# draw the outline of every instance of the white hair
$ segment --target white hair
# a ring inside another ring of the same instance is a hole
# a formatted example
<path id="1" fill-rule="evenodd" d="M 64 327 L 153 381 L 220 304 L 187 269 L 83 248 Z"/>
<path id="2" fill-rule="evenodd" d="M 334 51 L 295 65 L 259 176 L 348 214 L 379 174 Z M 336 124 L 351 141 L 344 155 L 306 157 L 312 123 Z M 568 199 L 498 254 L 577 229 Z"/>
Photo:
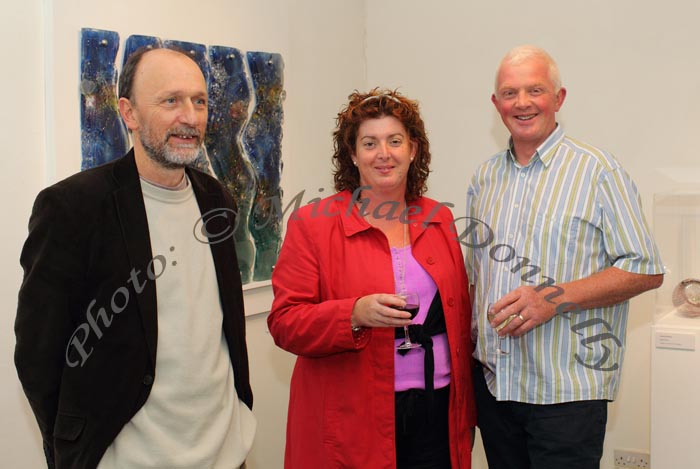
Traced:
<path id="1" fill-rule="evenodd" d="M 538 58 L 544 60 L 548 67 L 549 71 L 549 78 L 553 85 L 556 94 L 562 87 L 560 75 L 558 67 L 553 58 L 542 48 L 532 45 L 522 45 L 514 48 L 507 52 L 501 61 L 495 79 L 495 90 L 498 91 L 498 77 L 500 70 L 505 64 L 516 65 L 532 59 Z"/>

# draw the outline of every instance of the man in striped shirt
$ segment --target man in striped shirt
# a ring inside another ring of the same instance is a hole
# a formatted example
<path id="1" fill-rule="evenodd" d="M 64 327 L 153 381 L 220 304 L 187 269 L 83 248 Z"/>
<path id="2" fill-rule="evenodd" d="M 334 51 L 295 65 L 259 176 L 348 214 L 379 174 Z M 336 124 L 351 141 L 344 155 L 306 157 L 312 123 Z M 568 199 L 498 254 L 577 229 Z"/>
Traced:
<path id="1" fill-rule="evenodd" d="M 566 96 L 555 61 L 542 49 L 527 45 L 511 50 L 500 63 L 492 100 L 511 136 L 509 148 L 483 163 L 477 170 L 468 189 L 467 210 L 470 224 L 467 265 L 473 286 L 474 310 L 472 329 L 477 338 L 475 380 L 479 425 L 490 469 L 525 469 L 598 468 L 603 449 L 608 402 L 616 397 L 623 357 L 629 298 L 662 284 L 663 266 L 643 215 L 636 187 L 619 163 L 607 152 L 567 137 L 554 118 Z"/>

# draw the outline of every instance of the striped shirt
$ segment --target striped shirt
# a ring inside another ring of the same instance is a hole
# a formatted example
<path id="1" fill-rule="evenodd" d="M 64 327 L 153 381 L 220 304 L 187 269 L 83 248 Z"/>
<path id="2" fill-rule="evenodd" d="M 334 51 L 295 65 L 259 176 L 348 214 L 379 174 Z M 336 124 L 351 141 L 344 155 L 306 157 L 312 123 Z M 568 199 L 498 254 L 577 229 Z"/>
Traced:
<path id="1" fill-rule="evenodd" d="M 483 364 L 488 387 L 497 399 L 539 404 L 599 399 L 613 400 L 617 394 L 625 345 L 625 336 L 629 303 L 559 314 L 520 337 L 503 337 L 501 346 L 509 355 L 495 354 L 497 335 L 486 319 L 487 306 L 521 285 L 559 284 L 583 278 L 612 266 L 637 274 L 662 274 L 663 267 L 656 247 L 644 218 L 636 186 L 618 162 L 607 152 L 566 137 L 558 125 L 524 167 L 518 164 L 511 150 L 501 152 L 481 165 L 474 175 L 467 194 L 468 237 L 467 266 L 469 277 L 475 285 L 472 333 L 476 343 L 475 358 Z M 558 305 L 555 288 L 549 287 L 545 292 L 554 294 L 551 300 Z"/>

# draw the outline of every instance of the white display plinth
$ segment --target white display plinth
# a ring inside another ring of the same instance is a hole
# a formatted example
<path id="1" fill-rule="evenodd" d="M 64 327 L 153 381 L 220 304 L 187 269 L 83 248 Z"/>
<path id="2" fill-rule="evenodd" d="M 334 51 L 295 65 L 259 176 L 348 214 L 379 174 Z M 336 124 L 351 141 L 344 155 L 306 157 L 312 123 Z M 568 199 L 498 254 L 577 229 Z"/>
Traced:
<path id="1" fill-rule="evenodd" d="M 675 469 L 700 468 L 700 319 L 687 316 L 674 306 L 672 300 L 673 290 L 683 279 L 700 278 L 700 193 L 656 194 L 654 201 L 654 235 L 666 268 L 666 273 L 663 286 L 656 291 L 656 308 L 651 333 L 651 432 L 650 467 L 654 469 Z"/>
<path id="2" fill-rule="evenodd" d="M 655 469 L 675 469 L 700 467 L 700 318 L 691 318 L 683 317 L 674 310 L 665 315 L 652 326 L 651 393 L 651 467 Z"/>

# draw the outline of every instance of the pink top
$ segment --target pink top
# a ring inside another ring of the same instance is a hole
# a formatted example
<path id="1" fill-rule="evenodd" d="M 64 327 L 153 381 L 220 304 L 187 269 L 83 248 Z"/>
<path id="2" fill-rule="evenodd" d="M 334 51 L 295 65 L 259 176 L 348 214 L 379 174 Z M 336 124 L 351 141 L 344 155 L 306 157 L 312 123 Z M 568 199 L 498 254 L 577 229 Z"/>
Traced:
<path id="1" fill-rule="evenodd" d="M 407 291 L 417 291 L 420 299 L 420 309 L 412 323 L 419 324 L 424 323 L 430 306 L 437 291 L 436 284 L 426 271 L 419 265 L 413 256 L 410 245 L 400 248 L 391 247 L 392 261 L 396 290 L 400 289 L 402 285 L 402 273 L 404 277 L 403 282 Z M 403 356 L 395 350 L 394 360 L 395 364 L 395 391 L 404 391 L 412 388 L 425 389 L 424 376 L 424 351 L 422 347 L 410 350 Z M 449 346 L 446 332 L 433 337 L 433 347 L 435 368 L 434 379 L 434 388 L 438 389 L 447 386 L 450 382 L 450 363 Z M 395 339 L 395 346 L 399 345 L 405 340 L 401 339 Z M 403 274 L 404 268 L 405 263 L 405 274 Z"/>

